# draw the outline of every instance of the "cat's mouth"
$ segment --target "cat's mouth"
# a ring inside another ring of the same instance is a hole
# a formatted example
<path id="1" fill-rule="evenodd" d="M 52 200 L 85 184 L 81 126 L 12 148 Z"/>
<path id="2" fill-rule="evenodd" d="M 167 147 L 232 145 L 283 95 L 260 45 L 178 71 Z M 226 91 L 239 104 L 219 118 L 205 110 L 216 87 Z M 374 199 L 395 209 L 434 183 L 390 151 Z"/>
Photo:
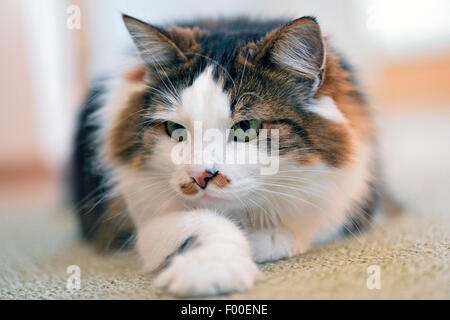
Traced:
<path id="1" fill-rule="evenodd" d="M 207 183 L 202 188 L 193 178 L 190 182 L 180 184 L 179 186 L 181 193 L 187 196 L 192 196 L 197 195 L 201 193 L 199 198 L 204 199 L 212 200 L 217 199 L 222 199 L 218 197 L 213 195 L 208 191 L 209 188 L 216 187 L 222 189 L 230 185 L 231 184 L 231 180 L 227 178 L 228 177 L 220 173 L 214 175 L 209 178 Z"/>
<path id="2" fill-rule="evenodd" d="M 192 182 L 180 185 L 180 192 L 184 195 L 186 199 L 197 202 L 214 203 L 227 200 L 225 198 L 215 194 L 212 190 L 204 189 L 200 188 L 199 186 Z"/>
<path id="3" fill-rule="evenodd" d="M 194 191 L 190 190 L 186 192 L 186 188 L 182 189 L 180 188 L 181 191 L 185 198 L 196 201 L 207 201 L 205 202 L 212 201 L 217 201 L 226 200 L 226 198 L 216 194 L 215 192 L 212 192 L 208 190 L 202 190 L 198 188 Z"/>

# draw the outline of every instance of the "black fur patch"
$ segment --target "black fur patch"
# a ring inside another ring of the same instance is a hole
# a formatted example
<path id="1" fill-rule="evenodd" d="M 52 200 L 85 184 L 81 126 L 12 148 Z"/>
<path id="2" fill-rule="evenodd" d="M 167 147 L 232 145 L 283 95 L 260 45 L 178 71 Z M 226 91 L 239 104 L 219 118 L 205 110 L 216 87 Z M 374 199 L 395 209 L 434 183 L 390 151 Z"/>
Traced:
<path id="1" fill-rule="evenodd" d="M 104 172 L 98 166 L 96 158 L 98 151 L 98 146 L 94 143 L 96 133 L 99 127 L 96 123 L 92 121 L 92 115 L 99 110 L 102 106 L 98 97 L 103 94 L 104 90 L 101 86 L 96 86 L 91 90 L 86 103 L 79 116 L 78 125 L 78 129 L 75 136 L 74 147 L 72 158 L 70 179 L 72 186 L 72 202 L 73 206 L 79 215 L 81 224 L 81 231 L 84 238 L 91 239 L 96 235 L 100 222 L 99 222 L 107 207 L 106 202 L 101 199 L 110 191 L 106 183 L 106 178 Z"/>
<path id="2" fill-rule="evenodd" d="M 349 221 L 342 230 L 343 236 L 348 236 L 353 234 L 357 234 L 369 228 L 373 220 L 374 215 L 380 204 L 380 197 L 378 192 L 375 186 L 372 183 L 370 186 L 370 191 L 369 195 L 365 199 L 360 202 L 355 204 L 353 211 L 350 216 Z"/>
<path id="3" fill-rule="evenodd" d="M 173 258 L 177 255 L 184 253 L 190 249 L 195 243 L 198 238 L 196 235 L 194 235 L 189 237 L 179 246 L 177 250 L 168 256 L 166 258 L 163 263 L 158 269 L 159 270 L 166 269 L 164 268 L 168 267 Z"/>

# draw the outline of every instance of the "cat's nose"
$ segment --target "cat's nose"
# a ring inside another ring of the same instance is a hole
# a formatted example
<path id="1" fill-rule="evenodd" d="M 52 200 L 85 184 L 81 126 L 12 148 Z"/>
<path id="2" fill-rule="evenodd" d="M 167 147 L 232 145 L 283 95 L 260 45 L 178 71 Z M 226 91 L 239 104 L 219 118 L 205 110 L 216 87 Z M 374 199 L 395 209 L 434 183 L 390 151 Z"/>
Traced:
<path id="1" fill-rule="evenodd" d="M 191 177 L 196 183 L 200 188 L 205 189 L 207 186 L 209 181 L 215 177 L 218 173 L 218 171 L 214 172 L 208 171 L 210 170 L 206 170 L 201 173 L 197 174 L 192 174 Z"/>

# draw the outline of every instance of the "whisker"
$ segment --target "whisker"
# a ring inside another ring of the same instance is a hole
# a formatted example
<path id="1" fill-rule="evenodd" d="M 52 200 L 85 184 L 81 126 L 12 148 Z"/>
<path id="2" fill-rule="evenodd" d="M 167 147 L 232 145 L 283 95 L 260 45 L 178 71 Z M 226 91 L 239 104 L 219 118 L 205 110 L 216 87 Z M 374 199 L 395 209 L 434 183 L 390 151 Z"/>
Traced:
<path id="1" fill-rule="evenodd" d="M 207 59 L 207 60 L 212 62 L 216 65 L 221 68 L 229 78 L 233 85 L 234 90 L 236 90 L 236 85 L 234 80 L 229 73 L 225 67 L 217 61 L 209 57 L 199 53 L 191 52 L 184 52 L 185 55 L 193 55 L 201 57 Z"/>
<path id="2" fill-rule="evenodd" d="M 239 85 L 238 90 L 235 96 L 239 96 L 240 91 L 242 83 L 246 68 L 246 66 L 250 52 L 250 48 L 247 52 L 244 64 L 243 69 L 241 76 Z M 234 102 L 234 99 L 233 100 Z"/>

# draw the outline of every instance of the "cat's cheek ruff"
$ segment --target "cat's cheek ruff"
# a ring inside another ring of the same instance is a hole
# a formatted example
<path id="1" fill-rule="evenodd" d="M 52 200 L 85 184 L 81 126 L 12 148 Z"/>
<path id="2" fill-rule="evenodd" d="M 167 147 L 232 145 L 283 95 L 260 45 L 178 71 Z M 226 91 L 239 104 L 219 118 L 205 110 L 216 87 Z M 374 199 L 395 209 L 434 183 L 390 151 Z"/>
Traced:
<path id="1" fill-rule="evenodd" d="M 274 190 L 288 195 L 286 196 L 271 197 L 270 205 L 278 213 L 272 217 L 261 221 L 257 220 L 250 221 L 249 229 L 277 229 L 286 230 L 294 239 L 292 247 L 285 247 L 286 252 L 294 252 L 298 254 L 306 252 L 314 242 L 333 237 L 340 234 L 342 227 L 355 213 L 353 205 L 356 199 L 365 199 L 371 191 L 368 182 L 373 180 L 373 150 L 371 144 L 362 144 L 357 146 L 358 152 L 353 156 L 353 161 L 339 168 L 329 166 L 319 159 L 314 165 L 300 166 L 294 161 L 280 161 L 280 172 L 285 172 L 284 175 L 289 174 L 290 179 L 297 176 L 304 181 L 308 180 L 308 191 L 296 196 L 295 186 L 289 181 L 289 187 L 282 187 Z M 275 178 L 271 178 L 270 183 L 286 184 L 286 179 L 281 177 L 277 182 Z M 268 252 L 265 256 L 276 255 L 276 252 L 272 253 Z M 254 244 L 255 248 L 262 245 Z M 301 182 L 298 187 L 304 187 Z"/>
<path id="2" fill-rule="evenodd" d="M 356 141 L 356 152 L 353 157 L 353 161 L 351 164 L 339 169 L 338 174 L 332 179 L 339 188 L 335 188 L 331 194 L 331 199 L 335 198 L 334 203 L 335 207 L 330 211 L 332 219 L 336 221 L 335 225 L 324 234 L 333 234 L 342 231 L 342 225 L 344 225 L 354 216 L 360 214 L 359 210 L 355 210 L 354 206 L 356 202 L 369 197 L 372 191 L 370 184 L 374 179 L 374 150 L 372 145 L 363 141 Z M 323 235 L 323 233 L 319 233 L 314 239 Z"/>

